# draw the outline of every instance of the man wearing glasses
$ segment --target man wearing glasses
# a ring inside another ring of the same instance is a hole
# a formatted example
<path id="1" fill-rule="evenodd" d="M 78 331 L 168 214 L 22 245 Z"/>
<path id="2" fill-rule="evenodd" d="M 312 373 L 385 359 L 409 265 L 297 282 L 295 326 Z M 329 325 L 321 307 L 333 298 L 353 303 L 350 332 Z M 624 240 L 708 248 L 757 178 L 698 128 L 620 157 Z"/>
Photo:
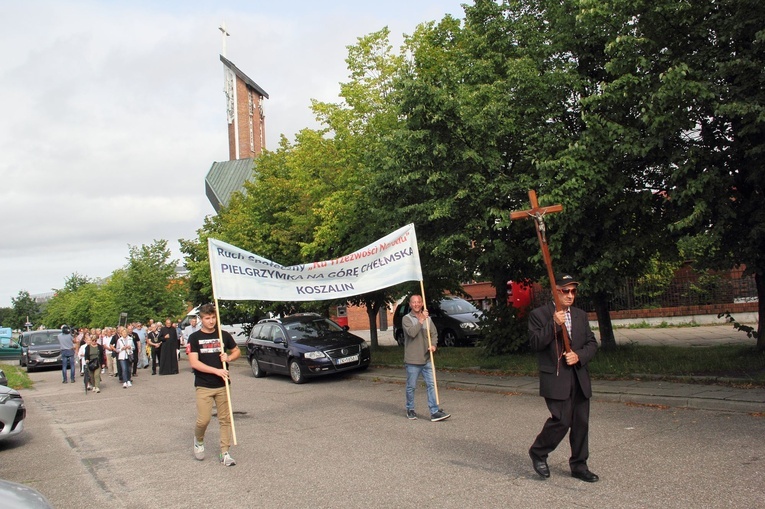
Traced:
<path id="1" fill-rule="evenodd" d="M 596 482 L 600 478 L 588 469 L 588 435 L 590 400 L 592 393 L 587 363 L 596 355 L 597 341 L 589 325 L 587 315 L 583 310 L 572 307 L 579 282 L 569 274 L 561 274 L 556 277 L 556 287 L 561 309 L 557 312 L 553 302 L 534 309 L 529 316 L 529 332 L 531 349 L 537 352 L 540 382 L 540 396 L 544 397 L 551 415 L 529 450 L 533 468 L 543 479 L 550 476 L 547 457 L 565 437 L 570 430 L 569 439 L 571 450 L 569 464 L 572 477 L 588 482 Z M 562 340 L 562 329 L 565 325 L 572 350 L 566 354 Z"/>

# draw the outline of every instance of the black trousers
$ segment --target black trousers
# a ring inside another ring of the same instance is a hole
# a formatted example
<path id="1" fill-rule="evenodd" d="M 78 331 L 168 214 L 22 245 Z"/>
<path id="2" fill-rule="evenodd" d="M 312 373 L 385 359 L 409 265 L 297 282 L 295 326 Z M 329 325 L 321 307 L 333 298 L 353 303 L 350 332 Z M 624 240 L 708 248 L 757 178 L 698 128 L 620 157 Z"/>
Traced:
<path id="1" fill-rule="evenodd" d="M 569 463 L 572 472 L 586 470 L 589 453 L 588 439 L 590 400 L 585 397 L 573 372 L 572 395 L 567 400 L 558 400 L 545 398 L 551 417 L 547 419 L 540 433 L 530 448 L 530 453 L 539 458 L 546 460 L 548 456 L 560 443 L 569 431 L 569 440 L 571 451 Z"/>
<path id="2" fill-rule="evenodd" d="M 160 348 L 152 347 L 151 348 L 151 365 L 152 373 L 156 373 L 160 362 Z"/>

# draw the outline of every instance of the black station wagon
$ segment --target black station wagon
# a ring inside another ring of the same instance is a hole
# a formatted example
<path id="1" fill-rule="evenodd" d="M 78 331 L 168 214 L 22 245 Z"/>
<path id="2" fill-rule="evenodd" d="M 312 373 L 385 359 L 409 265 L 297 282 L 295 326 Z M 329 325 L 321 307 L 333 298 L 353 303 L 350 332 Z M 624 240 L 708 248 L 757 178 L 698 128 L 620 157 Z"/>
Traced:
<path id="1" fill-rule="evenodd" d="M 332 321 L 314 313 L 301 313 L 282 318 L 262 319 L 254 326 L 246 343 L 247 355 L 253 374 L 257 379 L 269 373 L 275 373 L 289 375 L 294 383 L 304 383 L 308 377 L 317 376 L 357 369 L 364 369 L 369 366 L 371 359 L 369 344 L 363 339 L 350 333 L 344 328 Z"/>

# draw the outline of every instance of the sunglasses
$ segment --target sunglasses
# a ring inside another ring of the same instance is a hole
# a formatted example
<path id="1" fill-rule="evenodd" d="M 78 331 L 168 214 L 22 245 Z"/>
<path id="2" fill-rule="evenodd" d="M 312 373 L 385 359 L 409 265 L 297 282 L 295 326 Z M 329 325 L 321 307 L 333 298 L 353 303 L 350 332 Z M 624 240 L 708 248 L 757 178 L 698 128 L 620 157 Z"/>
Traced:
<path id="1" fill-rule="evenodd" d="M 559 292 L 566 295 L 570 294 L 572 295 L 576 295 L 577 291 L 577 289 L 575 288 L 565 288 L 561 289 L 558 289 Z"/>

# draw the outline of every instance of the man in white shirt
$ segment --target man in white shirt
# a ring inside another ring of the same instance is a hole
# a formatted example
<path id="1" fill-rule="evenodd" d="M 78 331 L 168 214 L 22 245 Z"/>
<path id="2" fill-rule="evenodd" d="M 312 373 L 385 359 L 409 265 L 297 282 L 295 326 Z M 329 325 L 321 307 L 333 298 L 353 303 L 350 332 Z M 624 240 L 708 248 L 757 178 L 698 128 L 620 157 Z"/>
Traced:
<path id="1" fill-rule="evenodd" d="M 200 326 L 198 324 L 198 320 L 197 316 L 192 316 L 190 319 L 190 324 L 183 329 L 182 336 L 182 345 L 185 349 L 185 345 L 188 344 L 188 341 L 191 335 L 198 330 L 200 330 Z"/>

